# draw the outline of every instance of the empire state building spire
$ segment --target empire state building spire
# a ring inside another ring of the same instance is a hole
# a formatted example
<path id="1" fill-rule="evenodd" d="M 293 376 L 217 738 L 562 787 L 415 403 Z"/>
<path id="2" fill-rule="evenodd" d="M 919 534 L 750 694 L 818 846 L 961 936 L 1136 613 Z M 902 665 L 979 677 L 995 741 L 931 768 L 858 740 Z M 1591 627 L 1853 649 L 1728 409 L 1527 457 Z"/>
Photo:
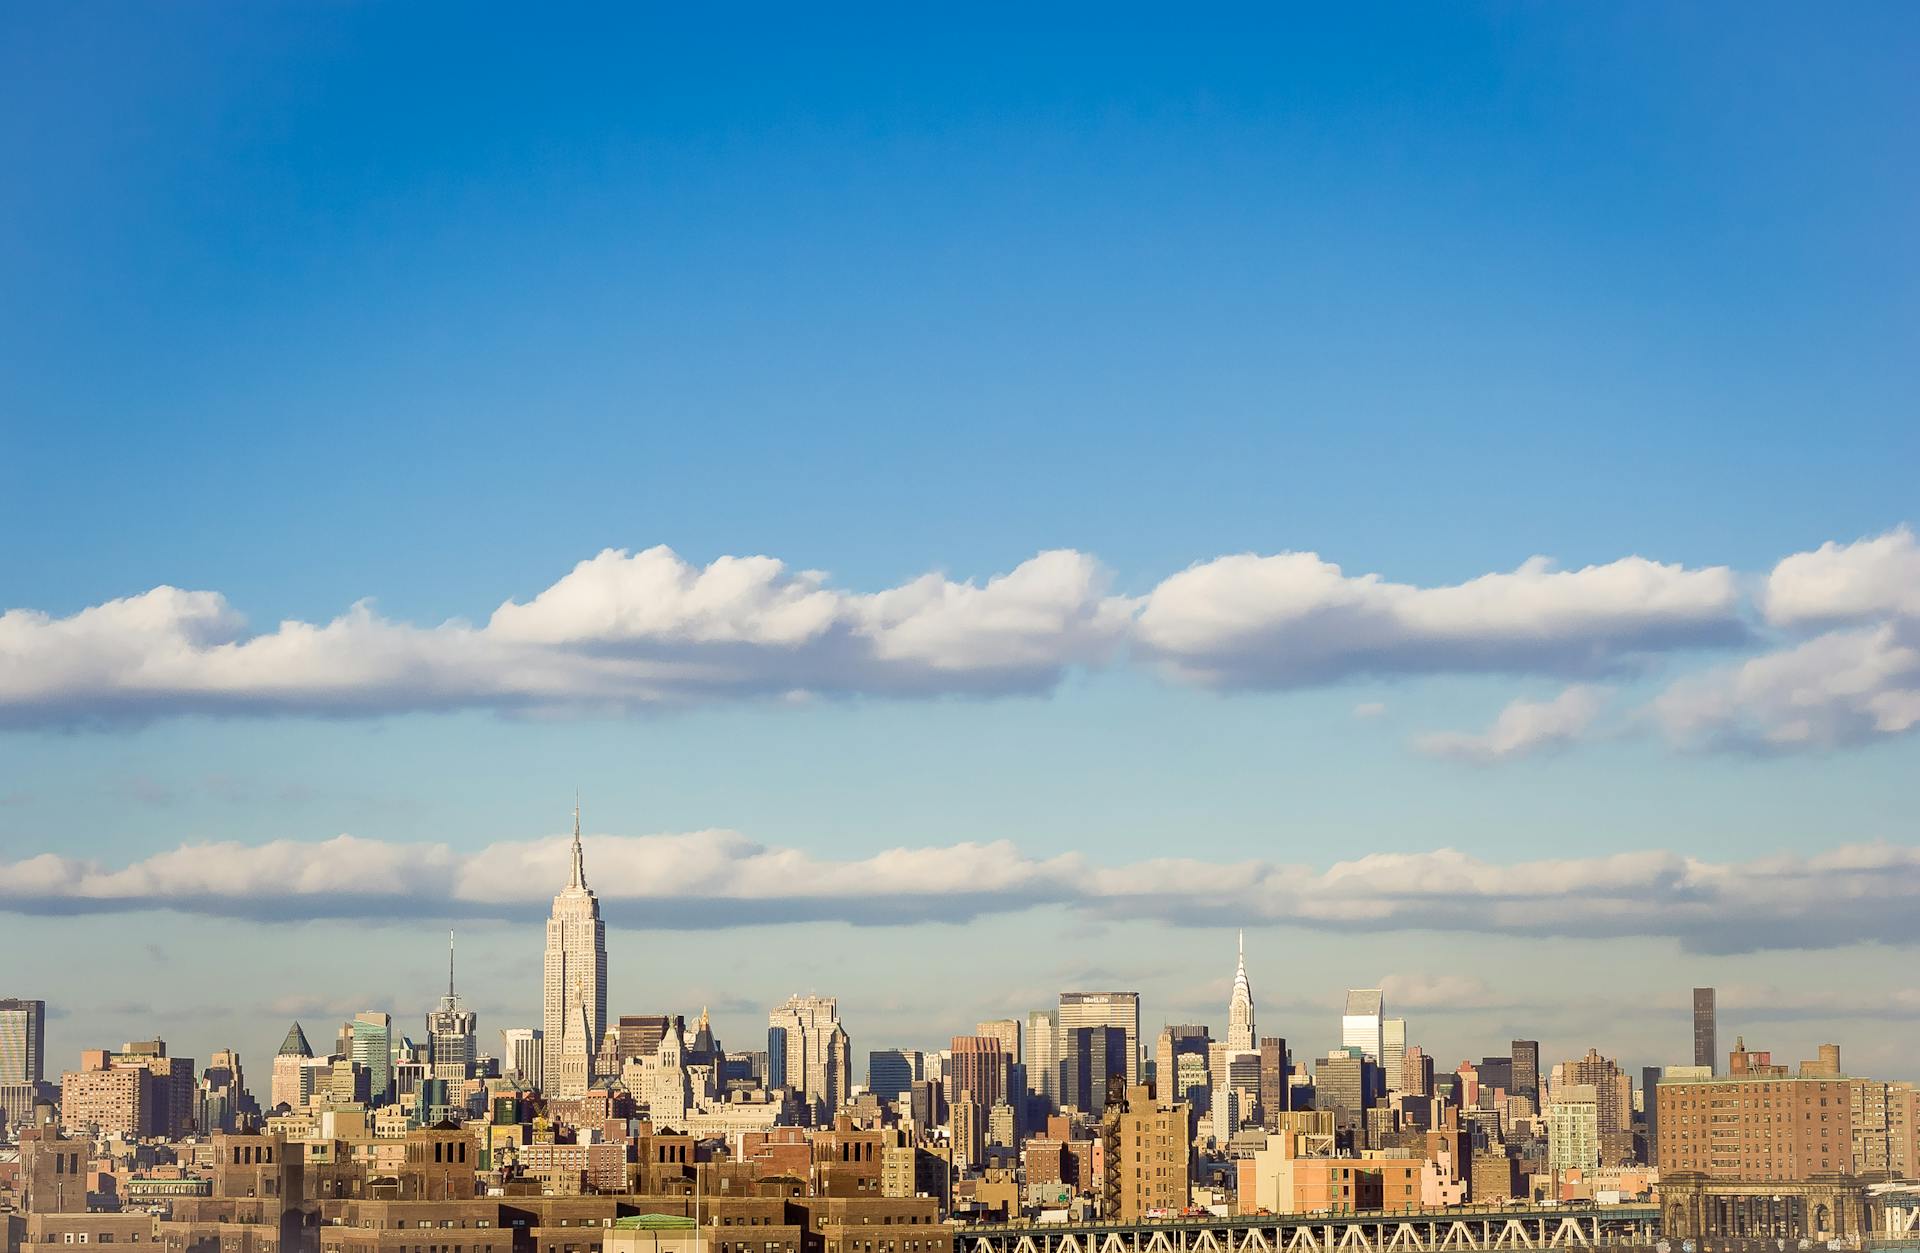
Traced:
<path id="1" fill-rule="evenodd" d="M 572 873 L 569 887 L 584 890 L 587 886 L 584 873 L 583 851 L 581 841 L 580 808 L 577 802 L 574 811 L 574 824 L 572 846 Z"/>

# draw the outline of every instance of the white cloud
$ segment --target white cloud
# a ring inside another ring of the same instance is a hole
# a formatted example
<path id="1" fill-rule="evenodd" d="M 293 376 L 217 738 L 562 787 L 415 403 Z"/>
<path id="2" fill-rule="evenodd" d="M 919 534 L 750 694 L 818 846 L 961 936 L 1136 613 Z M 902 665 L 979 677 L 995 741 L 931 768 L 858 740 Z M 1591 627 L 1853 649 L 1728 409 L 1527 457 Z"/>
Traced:
<path id="1" fill-rule="evenodd" d="M 1515 700 L 1508 704 L 1484 733 L 1434 732 L 1416 738 L 1415 749 L 1427 755 L 1486 764 L 1515 759 L 1567 746 L 1585 735 L 1601 711 L 1606 699 L 1597 688 L 1575 684 L 1548 701 Z"/>
<path id="2" fill-rule="evenodd" d="M 872 925 L 962 921 L 1052 905 L 1097 918 L 1214 927 L 1222 916 L 1331 932 L 1416 930 L 1566 937 L 1665 936 L 1692 950 L 1718 952 L 1830 947 L 1861 943 L 1920 944 L 1920 847 L 1883 844 L 1846 845 L 1812 857 L 1782 855 L 1716 863 L 1657 851 L 1497 864 L 1452 850 L 1373 854 L 1319 869 L 1275 862 L 1167 858 L 1107 866 L 1075 854 L 1034 858 L 1007 840 L 891 849 L 868 857 L 839 859 L 754 842 L 733 831 L 589 839 L 588 873 L 616 926 L 750 926 L 825 919 Z M 566 874 L 567 842 L 563 837 L 495 844 L 478 852 L 339 836 L 326 841 L 191 844 L 120 867 L 51 853 L 0 866 L 0 910 L 47 914 L 158 909 L 276 921 L 329 917 L 418 919 L 436 914 L 537 919 Z"/>
<path id="3" fill-rule="evenodd" d="M 789 573 L 776 558 L 720 558 L 703 569 L 691 566 L 663 546 L 635 554 L 609 550 L 582 564 L 527 604 L 508 602 L 495 611 L 486 630 L 495 638 L 666 659 L 698 655 L 701 646 L 751 646 L 755 664 L 790 668 L 798 686 L 812 686 L 809 673 L 895 669 L 902 673 L 872 686 L 917 682 L 911 675 L 1003 674 L 1047 679 L 1067 664 L 1105 661 L 1127 625 L 1127 603 L 1106 596 L 1107 575 L 1090 556 L 1066 550 L 1045 551 L 1009 572 L 977 585 L 928 573 L 896 588 L 862 595 L 828 589 L 818 572 Z M 706 655 L 724 660 L 725 649 L 711 648 Z"/>
<path id="4" fill-rule="evenodd" d="M 1383 716 L 1387 710 L 1387 706 L 1382 702 L 1364 702 L 1355 706 L 1351 712 L 1354 717 L 1360 719 L 1374 719 Z"/>
<path id="5" fill-rule="evenodd" d="M 1829 632 L 1788 648 L 1674 683 L 1654 701 L 1654 710 L 1674 739 L 1690 745 L 1778 751 L 1834 748 L 1907 733 L 1920 723 L 1920 622 L 1906 621 Z"/>
<path id="6" fill-rule="evenodd" d="M 1677 680 L 1655 700 L 1653 710 L 1675 741 L 1695 746 L 1775 752 L 1830 749 L 1905 735 L 1920 725 L 1920 549 L 1910 528 L 1844 545 L 1830 544 L 1782 559 L 1768 577 L 1763 597 L 1768 622 L 1783 628 L 1823 626 L 1833 628 L 1739 663 Z"/>
<path id="7" fill-rule="evenodd" d="M 1769 622 L 1788 627 L 1898 617 L 1920 620 L 1920 545 L 1910 527 L 1902 526 L 1879 536 L 1843 545 L 1828 541 L 1815 551 L 1794 554 L 1780 561 L 1767 578 L 1763 604 Z"/>
<path id="8" fill-rule="evenodd" d="M 0 724 L 37 725 L 198 713 L 309 713 L 343 715 L 481 707 L 513 711 L 620 711 L 717 699 L 796 695 L 918 695 L 1045 691 L 1071 666 L 1103 663 L 1127 629 L 1127 606 L 1104 595 L 1105 575 L 1091 558 L 1072 552 L 1046 552 L 981 585 L 927 574 L 895 589 L 864 595 L 829 589 L 816 573 L 790 574 L 773 558 L 722 558 L 701 570 L 660 547 L 633 555 L 610 550 L 579 566 L 528 603 L 504 603 L 481 629 L 458 620 L 425 628 L 386 620 L 364 601 L 325 625 L 290 621 L 256 635 L 218 593 L 162 588 L 59 618 L 26 609 L 0 614 Z"/>
<path id="9" fill-rule="evenodd" d="M 1169 577 L 1151 592 L 1139 617 L 1139 645 L 1183 679 L 1214 687 L 1282 688 L 1320 683 L 1355 674 L 1408 674 L 1447 671 L 1570 674 L 1606 673 L 1649 651 L 1691 645 L 1733 643 L 1744 637 L 1736 579 L 1726 567 L 1691 569 L 1631 557 L 1574 571 L 1555 571 L 1544 558 L 1533 558 L 1511 573 L 1488 574 L 1456 585 L 1424 587 L 1389 582 L 1374 574 L 1351 576 L 1313 553 L 1222 557 Z"/>

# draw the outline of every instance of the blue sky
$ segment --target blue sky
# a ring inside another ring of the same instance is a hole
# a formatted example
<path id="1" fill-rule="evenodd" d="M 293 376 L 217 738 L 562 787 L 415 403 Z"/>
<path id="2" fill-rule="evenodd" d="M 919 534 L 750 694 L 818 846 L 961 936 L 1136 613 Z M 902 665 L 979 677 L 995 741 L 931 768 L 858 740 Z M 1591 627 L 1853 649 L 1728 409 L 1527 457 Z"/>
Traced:
<path id="1" fill-rule="evenodd" d="M 58 628 L 0 636 L 0 867 L 16 880 L 0 943 L 51 952 L 31 989 L 60 1005 L 55 1054 L 160 1030 L 197 1056 L 231 1043 L 264 1062 L 298 996 L 310 1030 L 369 1001 L 411 1018 L 433 997 L 444 919 L 468 925 L 485 1029 L 531 1020 L 538 930 L 395 884 L 395 921 L 234 920 L 179 901 L 105 910 L 72 873 L 41 889 L 19 867 L 48 852 L 113 871 L 204 841 L 310 846 L 338 835 L 469 853 L 559 833 L 576 788 L 604 837 L 724 829 L 825 862 L 983 841 L 1120 868 L 1167 856 L 1305 867 L 1451 847 L 1494 868 L 1631 850 L 1730 864 L 1876 842 L 1912 851 L 1910 669 L 1915 465 L 1916 175 L 1908 155 L 1919 25 L 1903 6 L 1856 6 L 1842 22 L 1781 5 L 1228 11 L 1177 21 L 1151 10 L 900 12 L 585 13 L 544 28 L 505 8 L 206 5 L 9 11 L 0 23 L 0 489 L 0 606 L 52 622 L 163 585 L 220 595 L 249 638 L 371 607 L 432 661 L 453 618 L 482 626 L 604 550 L 670 546 L 689 566 L 765 553 L 853 602 L 933 572 L 978 587 L 1048 550 L 1073 550 L 1103 582 L 1070 612 L 1149 603 L 1179 571 L 1231 555 L 1303 552 L 1400 586 L 1449 588 L 1545 555 L 1569 572 L 1640 557 L 1725 588 L 1679 642 L 1567 632 L 1596 662 L 1482 666 L 1420 635 L 1388 665 L 1331 666 L 1296 684 L 1193 680 L 1194 655 L 1137 625 L 1073 642 L 1024 636 L 1047 660 L 1007 689 L 961 640 L 926 673 L 808 671 L 798 700 L 757 669 L 750 695 L 502 708 L 454 666 L 427 700 L 404 665 L 354 685 L 345 705 L 250 691 L 208 717 L 203 684 L 127 695 L 161 647 L 136 632 L 123 667 L 96 673 Z M 1685 986 L 1717 980 L 1781 1053 L 1831 1037 L 1889 1073 L 1920 1074 L 1866 1007 L 1920 1013 L 1908 929 L 1862 927 L 1857 946 L 1685 948 L 1676 938 L 1480 935 L 1408 924 L 1355 938 L 1258 897 L 1249 954 L 1267 1028 L 1323 1048 L 1344 986 L 1391 978 L 1433 1052 L 1480 1056 L 1514 1031 L 1654 1062 L 1684 1045 Z M 941 1035 L 1095 975 L 1144 987 L 1150 1020 L 1224 1006 L 1237 904 L 1125 927 L 1099 907 L 1036 906 L 951 925 L 763 924 L 738 902 L 693 925 L 625 926 L 615 939 L 617 1008 L 717 1008 L 722 1032 L 748 1039 L 789 990 L 838 991 L 860 1050 Z M 1820 675 L 1879 684 L 1805 743 L 1751 742 L 1785 717 L 1766 693 L 1668 699 L 1673 685 L 1831 640 Z M 1778 613 L 1783 558 L 1889 536 L 1834 557 L 1875 589 L 1865 602 Z M 1513 701 L 1532 736 L 1487 765 L 1421 737 L 1486 734 Z M 1674 988 L 1595 1002 L 1566 977 L 1593 964 Z M 1303 643 L 1286 633 L 1201 649 L 1265 673 Z M 707 951 L 738 962 L 729 987 L 686 972 Z M 1868 661 L 1829 654 L 1874 629 L 1895 641 Z M 799 972 L 777 958 L 804 939 L 822 959 Z M 635 641 L 569 636 L 591 656 Z"/>

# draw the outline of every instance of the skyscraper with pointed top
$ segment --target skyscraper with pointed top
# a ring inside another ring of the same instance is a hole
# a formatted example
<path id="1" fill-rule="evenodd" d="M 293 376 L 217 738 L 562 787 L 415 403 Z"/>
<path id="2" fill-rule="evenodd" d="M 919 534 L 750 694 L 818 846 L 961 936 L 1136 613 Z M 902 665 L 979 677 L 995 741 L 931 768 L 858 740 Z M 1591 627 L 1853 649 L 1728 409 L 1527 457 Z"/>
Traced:
<path id="1" fill-rule="evenodd" d="M 592 1072 L 592 1055 L 606 1032 L 607 965 L 605 930 L 597 898 L 586 884 L 580 829 L 580 810 L 575 806 L 570 881 L 555 898 L 547 928 L 544 974 L 544 1038 L 548 1051 L 544 1070 L 554 1097 L 571 1098 L 584 1094 Z"/>
<path id="2" fill-rule="evenodd" d="M 449 978 L 447 995 L 441 999 L 437 1008 L 426 1016 L 431 1077 L 445 1080 L 456 1086 L 473 1075 L 476 1058 L 477 1015 L 463 1006 L 454 988 L 454 953 L 453 934 L 449 932 Z"/>
<path id="3" fill-rule="evenodd" d="M 1239 935 L 1239 957 L 1230 1001 L 1226 1046 L 1227 1052 L 1243 1052 L 1257 1050 L 1254 1004 L 1244 959 L 1244 930 Z"/>

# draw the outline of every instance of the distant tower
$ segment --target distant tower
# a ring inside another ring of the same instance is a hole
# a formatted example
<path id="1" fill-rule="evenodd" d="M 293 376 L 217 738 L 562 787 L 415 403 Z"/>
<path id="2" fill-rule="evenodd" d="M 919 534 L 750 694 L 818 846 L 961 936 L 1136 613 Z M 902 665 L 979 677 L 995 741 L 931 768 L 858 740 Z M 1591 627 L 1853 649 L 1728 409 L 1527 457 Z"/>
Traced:
<path id="1" fill-rule="evenodd" d="M 795 995 L 771 1011 L 769 1021 L 770 1084 L 794 1088 L 798 1096 L 829 1122 L 851 1092 L 851 1049 L 849 1039 L 837 1016 L 837 998 Z M 777 1065 L 772 1056 L 776 1050 L 780 1055 Z"/>
<path id="2" fill-rule="evenodd" d="M 1239 937 L 1239 958 L 1230 1002 L 1226 1046 L 1229 1052 L 1252 1051 L 1257 1049 L 1254 1004 L 1244 960 L 1244 931 Z"/>
<path id="3" fill-rule="evenodd" d="M 1383 999 L 1381 989 L 1349 989 L 1342 1021 L 1342 1047 L 1360 1048 L 1364 1056 L 1378 1064 L 1382 1061 L 1384 1050 Z"/>
<path id="4" fill-rule="evenodd" d="M 473 1076 L 476 1057 L 476 1039 L 477 1015 L 463 1006 L 454 989 L 453 935 L 449 934 L 449 981 L 447 995 L 441 999 L 437 1008 L 426 1016 L 431 1077 L 447 1080 L 452 1088 Z"/>
<path id="5" fill-rule="evenodd" d="M 570 1088 L 591 1074 L 593 1053 L 607 1032 L 607 961 L 604 926 L 597 897 L 586 885 L 580 829 L 580 810 L 575 806 L 570 883 L 555 897 L 547 929 L 544 976 L 544 1005 L 545 1077 L 550 1081 L 565 1077 Z M 583 1054 L 577 1060 L 568 1056 L 570 1049 Z M 584 1088 L 580 1091 L 555 1095 L 584 1095 Z"/>
<path id="6" fill-rule="evenodd" d="M 1716 1012 L 1716 989 L 1709 987 L 1695 987 L 1692 994 L 1694 1046 L 1694 1065 L 1707 1067 L 1717 1073 Z"/>
<path id="7" fill-rule="evenodd" d="M 0 1000 L 0 1084 L 38 1084 L 44 1080 L 44 1035 L 46 1004 L 45 1000 L 5 998 Z"/>

